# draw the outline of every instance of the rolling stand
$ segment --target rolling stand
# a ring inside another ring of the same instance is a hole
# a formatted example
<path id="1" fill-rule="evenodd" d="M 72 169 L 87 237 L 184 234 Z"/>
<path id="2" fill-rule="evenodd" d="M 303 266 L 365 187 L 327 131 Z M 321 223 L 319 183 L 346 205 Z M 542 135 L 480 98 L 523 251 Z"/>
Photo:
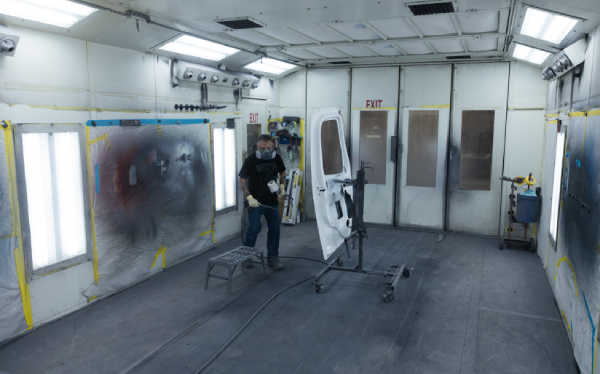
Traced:
<path id="1" fill-rule="evenodd" d="M 337 256 L 322 270 L 315 277 L 314 284 L 316 293 L 321 293 L 325 287 L 320 281 L 321 277 L 330 271 L 341 271 L 383 276 L 386 280 L 391 277 L 390 282 L 383 282 L 390 287 L 384 292 L 383 297 L 385 301 L 389 303 L 394 300 L 396 287 L 401 275 L 408 278 L 413 270 L 404 263 L 399 266 L 390 266 L 394 269 L 382 271 L 366 270 L 363 267 L 363 238 L 367 237 L 367 227 L 363 220 L 364 206 L 364 190 L 367 183 L 365 176 L 365 166 L 363 161 L 360 169 L 357 173 L 357 179 L 348 179 L 341 181 L 334 181 L 348 186 L 350 185 L 354 186 L 353 195 L 353 203 L 348 200 L 346 202 L 349 207 L 348 215 L 352 217 L 352 228 L 350 236 L 346 238 L 344 242 L 348 259 L 351 258 L 349 245 L 350 241 L 354 245 L 355 239 L 358 238 L 358 265 L 353 268 L 343 266 L 342 254 Z"/>

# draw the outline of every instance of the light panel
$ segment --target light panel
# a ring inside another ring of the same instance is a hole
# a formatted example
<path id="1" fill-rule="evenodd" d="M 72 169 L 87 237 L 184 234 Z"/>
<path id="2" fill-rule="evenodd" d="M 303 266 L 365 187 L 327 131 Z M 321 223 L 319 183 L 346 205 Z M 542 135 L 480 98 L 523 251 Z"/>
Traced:
<path id="1" fill-rule="evenodd" d="M 541 10 L 528 7 L 526 13 L 520 33 L 523 35 L 546 41 L 557 45 L 561 43 L 578 22 L 577 19 L 555 14 Z"/>
<path id="2" fill-rule="evenodd" d="M 244 67 L 251 70 L 266 72 L 271 74 L 278 75 L 283 73 L 295 67 L 295 65 L 268 58 L 262 58 L 262 59 L 249 64 Z"/>
<path id="3" fill-rule="evenodd" d="M 2 0 L 0 3 L 0 14 L 6 15 L 61 27 L 68 28 L 95 12 L 97 9 L 65 0 Z"/>
<path id="4" fill-rule="evenodd" d="M 215 210 L 219 211 L 236 205 L 236 196 L 237 180 L 235 159 L 236 155 L 235 146 L 235 129 L 213 128 L 214 154 L 215 195 Z"/>
<path id="5" fill-rule="evenodd" d="M 553 185 L 551 205 L 550 228 L 550 234 L 555 243 L 557 239 L 558 219 L 560 197 L 562 177 L 563 161 L 565 141 L 565 133 L 558 133 L 557 138 L 553 180 Z"/>
<path id="6" fill-rule="evenodd" d="M 219 44 L 186 35 L 184 35 L 171 42 L 170 42 L 159 48 L 159 49 L 180 54 L 206 59 L 215 61 L 219 61 L 239 51 L 240 50 Z"/>
<path id="7" fill-rule="evenodd" d="M 539 65 L 543 63 L 547 59 L 550 54 L 549 52 L 544 51 L 526 46 L 517 43 L 513 52 L 513 57 L 517 59 L 523 60 L 531 63 Z"/>

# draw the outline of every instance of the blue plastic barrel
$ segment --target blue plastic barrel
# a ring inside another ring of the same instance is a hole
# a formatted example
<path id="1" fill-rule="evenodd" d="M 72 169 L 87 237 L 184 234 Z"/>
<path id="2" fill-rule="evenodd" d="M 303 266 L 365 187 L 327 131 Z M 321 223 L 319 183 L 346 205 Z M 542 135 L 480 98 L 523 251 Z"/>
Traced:
<path id="1" fill-rule="evenodd" d="M 541 196 L 532 195 L 517 194 L 517 206 L 516 213 L 515 217 L 518 222 L 527 223 L 533 223 L 538 222 L 540 212 L 541 208 Z"/>

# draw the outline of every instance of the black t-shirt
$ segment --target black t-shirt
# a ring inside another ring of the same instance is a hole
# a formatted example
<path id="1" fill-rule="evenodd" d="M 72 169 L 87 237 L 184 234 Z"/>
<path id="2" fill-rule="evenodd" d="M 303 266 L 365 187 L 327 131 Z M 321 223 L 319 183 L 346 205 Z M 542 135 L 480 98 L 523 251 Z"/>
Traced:
<path id="1" fill-rule="evenodd" d="M 278 205 L 278 193 L 271 193 L 267 185 L 269 181 L 274 180 L 276 183 L 278 174 L 286 170 L 282 159 L 278 154 L 274 159 L 266 160 L 258 159 L 255 154 L 251 154 L 245 161 L 239 173 L 239 177 L 248 180 L 249 193 L 263 205 Z M 281 185 L 285 181 L 280 181 Z"/>

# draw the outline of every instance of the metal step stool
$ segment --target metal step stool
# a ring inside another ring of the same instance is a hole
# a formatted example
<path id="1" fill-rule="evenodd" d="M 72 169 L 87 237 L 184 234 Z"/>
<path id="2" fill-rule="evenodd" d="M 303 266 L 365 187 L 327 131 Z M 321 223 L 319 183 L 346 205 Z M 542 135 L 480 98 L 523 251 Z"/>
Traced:
<path id="1" fill-rule="evenodd" d="M 264 258 L 262 249 L 244 246 L 239 247 L 212 258 L 208 260 L 205 284 L 205 289 L 208 289 L 209 277 L 213 277 L 225 280 L 228 280 L 228 293 L 231 293 L 232 289 L 232 283 L 233 273 L 237 265 L 242 262 L 249 260 L 254 263 L 262 264 L 263 271 L 266 275 L 265 259 Z M 215 265 L 226 266 L 228 267 L 228 277 L 210 274 Z M 252 257 L 256 257 L 261 261 L 252 261 Z"/>

